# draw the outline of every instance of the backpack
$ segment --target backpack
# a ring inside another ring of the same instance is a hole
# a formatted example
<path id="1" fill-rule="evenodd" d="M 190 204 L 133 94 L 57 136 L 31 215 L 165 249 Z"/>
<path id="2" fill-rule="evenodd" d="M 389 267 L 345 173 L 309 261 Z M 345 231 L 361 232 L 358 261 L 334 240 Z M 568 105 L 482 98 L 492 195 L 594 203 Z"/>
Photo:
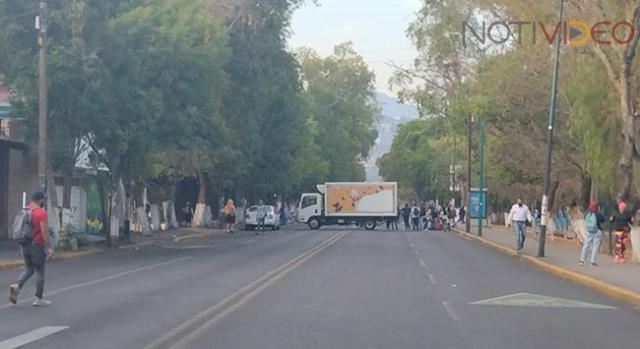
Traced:
<path id="1" fill-rule="evenodd" d="M 418 217 L 420 215 L 420 211 L 419 208 L 415 207 L 413 209 L 413 215 L 414 217 Z"/>
<path id="2" fill-rule="evenodd" d="M 585 218 L 586 229 L 588 233 L 594 234 L 598 232 L 598 227 L 596 214 L 592 212 L 588 212 Z"/>
<path id="3" fill-rule="evenodd" d="M 30 244 L 33 240 L 32 217 L 32 208 L 23 208 L 16 216 L 13 223 L 12 236 L 19 244 L 24 246 Z"/>

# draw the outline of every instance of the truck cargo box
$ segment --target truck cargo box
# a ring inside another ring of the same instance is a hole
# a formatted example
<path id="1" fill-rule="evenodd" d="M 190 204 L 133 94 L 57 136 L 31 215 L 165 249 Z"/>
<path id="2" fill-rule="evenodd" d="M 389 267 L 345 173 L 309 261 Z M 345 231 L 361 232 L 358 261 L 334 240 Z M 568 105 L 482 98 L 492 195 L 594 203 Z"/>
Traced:
<path id="1" fill-rule="evenodd" d="M 378 183 L 373 183 L 354 182 L 350 183 L 326 183 L 325 190 L 325 213 L 327 217 L 339 217 L 343 216 L 354 217 L 358 216 L 369 217 L 393 217 L 397 216 L 397 183 L 392 182 Z"/>

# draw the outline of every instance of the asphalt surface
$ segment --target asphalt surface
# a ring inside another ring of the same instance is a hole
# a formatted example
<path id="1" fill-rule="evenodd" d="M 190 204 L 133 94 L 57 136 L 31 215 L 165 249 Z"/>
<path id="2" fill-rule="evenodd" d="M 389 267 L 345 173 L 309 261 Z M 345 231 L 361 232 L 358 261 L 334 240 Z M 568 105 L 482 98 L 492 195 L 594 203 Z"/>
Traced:
<path id="1" fill-rule="evenodd" d="M 33 308 L 30 303 L 34 285 L 32 280 L 21 295 L 21 303 L 14 307 L 0 300 L 0 349 L 14 348 L 22 340 L 25 348 L 120 348 L 124 349 L 189 348 L 251 349 L 348 348 L 376 349 L 399 348 L 484 348 L 488 349 L 539 348 L 579 349 L 616 347 L 635 348 L 640 342 L 640 312 L 588 289 L 557 278 L 510 257 L 498 254 L 474 242 L 444 232 L 401 232 L 328 229 L 309 231 L 301 227 L 256 236 L 247 232 L 219 237 L 165 244 L 138 251 L 119 251 L 48 265 L 45 295 L 55 303 L 47 308 Z M 589 303 L 584 307 L 574 308 L 575 303 L 559 301 L 550 305 L 537 303 L 498 305 L 471 303 L 525 292 L 529 294 Z M 18 270 L 0 271 L 0 285 L 7 285 L 17 277 Z"/>

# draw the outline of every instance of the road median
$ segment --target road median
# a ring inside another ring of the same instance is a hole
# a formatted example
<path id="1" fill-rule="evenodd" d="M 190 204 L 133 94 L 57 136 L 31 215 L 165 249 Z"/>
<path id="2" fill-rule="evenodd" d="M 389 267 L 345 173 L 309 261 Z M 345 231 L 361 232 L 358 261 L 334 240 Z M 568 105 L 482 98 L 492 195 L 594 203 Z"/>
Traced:
<path id="1" fill-rule="evenodd" d="M 619 286 L 590 275 L 575 271 L 563 266 L 529 255 L 520 253 L 511 248 L 497 242 L 476 235 L 470 234 L 458 229 L 454 229 L 455 233 L 464 238 L 476 241 L 499 252 L 519 259 L 525 261 L 534 266 L 545 271 L 578 284 L 591 288 L 610 297 L 629 303 L 640 308 L 640 293 L 636 290 Z"/>

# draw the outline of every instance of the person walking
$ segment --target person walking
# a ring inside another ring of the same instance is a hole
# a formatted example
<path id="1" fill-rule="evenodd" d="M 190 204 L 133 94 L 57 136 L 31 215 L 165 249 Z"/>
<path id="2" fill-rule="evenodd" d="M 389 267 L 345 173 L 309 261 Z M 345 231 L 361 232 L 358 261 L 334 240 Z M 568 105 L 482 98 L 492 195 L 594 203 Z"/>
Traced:
<path id="1" fill-rule="evenodd" d="M 185 223 L 187 227 L 191 227 L 192 223 L 192 220 L 194 215 L 194 211 L 192 207 L 191 208 L 191 203 L 187 201 L 184 208 L 183 207 L 183 211 Z"/>
<path id="2" fill-rule="evenodd" d="M 280 225 L 283 226 L 287 225 L 288 223 L 288 214 L 287 205 L 285 204 L 283 204 L 280 209 Z"/>
<path id="3" fill-rule="evenodd" d="M 32 306 L 46 306 L 51 304 L 51 302 L 43 298 L 45 279 L 45 266 L 47 259 L 52 255 L 52 250 L 49 238 L 47 212 L 44 208 L 46 196 L 43 192 L 36 192 L 31 195 L 31 203 L 23 210 L 26 210 L 26 221 L 21 223 L 31 226 L 24 228 L 31 229 L 32 237 L 21 240 L 21 251 L 23 256 L 25 269 L 21 274 L 17 282 L 10 285 L 9 290 L 9 299 L 11 303 L 16 304 L 18 295 L 21 291 L 28 280 L 32 277 L 35 271 L 36 277 L 36 286 L 35 299 Z"/>
<path id="4" fill-rule="evenodd" d="M 614 257 L 614 263 L 619 264 L 625 263 L 625 258 L 624 254 L 626 250 L 626 244 L 628 241 L 631 229 L 632 219 L 631 215 L 626 210 L 626 203 L 622 201 L 618 203 L 618 211 L 614 215 L 610 217 L 610 222 L 612 223 L 613 233 L 615 238 Z"/>
<path id="5" fill-rule="evenodd" d="M 402 209 L 401 215 L 402 215 L 404 226 L 406 231 L 410 230 L 410 221 L 411 209 L 408 204 L 409 203 L 405 203 L 405 205 Z"/>
<path id="6" fill-rule="evenodd" d="M 256 235 L 258 235 L 261 231 L 264 235 L 266 216 L 267 218 L 267 208 L 264 204 L 263 200 L 259 199 L 258 206 L 256 214 L 257 220 L 257 224 Z"/>
<path id="7" fill-rule="evenodd" d="M 459 213 L 459 221 L 461 224 L 465 224 L 466 215 L 466 211 L 465 206 L 461 206 L 458 213 Z"/>
<path id="8" fill-rule="evenodd" d="M 395 231 L 398 231 L 399 229 L 399 223 L 401 216 L 401 211 L 399 205 L 397 208 L 397 214 L 393 221 L 392 225 L 392 229 Z"/>
<path id="9" fill-rule="evenodd" d="M 448 226 L 448 230 L 455 227 L 456 225 L 456 213 L 455 209 L 451 204 L 447 209 Z"/>
<path id="10" fill-rule="evenodd" d="M 584 266 L 589 249 L 591 247 L 591 257 L 590 262 L 592 267 L 598 266 L 597 261 L 597 257 L 602 240 L 602 225 L 606 219 L 599 209 L 598 202 L 592 201 L 589 206 L 584 219 L 585 223 L 586 233 L 585 241 L 582 247 L 580 258 L 580 266 Z"/>
<path id="11" fill-rule="evenodd" d="M 531 222 L 532 220 L 531 212 L 527 206 L 523 204 L 522 198 L 518 198 L 517 203 L 513 205 L 510 211 L 508 220 L 514 228 L 516 236 L 516 246 L 517 250 L 523 250 L 526 238 L 526 228 L 527 222 Z"/>
<path id="12" fill-rule="evenodd" d="M 411 209 L 412 229 L 416 231 L 419 230 L 420 222 L 420 209 L 415 202 L 413 206 Z"/>
<path id="13" fill-rule="evenodd" d="M 223 209 L 224 216 L 225 222 L 225 228 L 227 232 L 227 233 L 232 234 L 234 233 L 234 226 L 236 222 L 236 208 L 232 199 L 229 199 Z"/>
<path id="14" fill-rule="evenodd" d="M 420 208 L 420 223 L 419 230 L 425 230 L 426 228 L 426 223 L 427 209 L 424 203 L 423 203 Z"/>

